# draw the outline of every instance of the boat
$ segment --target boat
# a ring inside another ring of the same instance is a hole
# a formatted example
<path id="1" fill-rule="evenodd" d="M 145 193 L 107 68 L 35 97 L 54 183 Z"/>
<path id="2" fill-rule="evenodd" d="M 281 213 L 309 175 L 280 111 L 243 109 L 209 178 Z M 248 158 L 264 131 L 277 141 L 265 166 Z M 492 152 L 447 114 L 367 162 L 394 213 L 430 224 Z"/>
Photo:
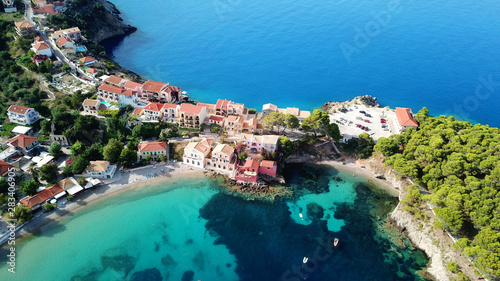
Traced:
<path id="1" fill-rule="evenodd" d="M 334 240 L 334 246 L 336 247 L 338 244 L 339 240 L 340 239 L 336 238 Z"/>
<path id="2" fill-rule="evenodd" d="M 304 256 L 303 261 L 304 264 L 307 263 L 308 259 L 309 258 L 305 257 Z"/>

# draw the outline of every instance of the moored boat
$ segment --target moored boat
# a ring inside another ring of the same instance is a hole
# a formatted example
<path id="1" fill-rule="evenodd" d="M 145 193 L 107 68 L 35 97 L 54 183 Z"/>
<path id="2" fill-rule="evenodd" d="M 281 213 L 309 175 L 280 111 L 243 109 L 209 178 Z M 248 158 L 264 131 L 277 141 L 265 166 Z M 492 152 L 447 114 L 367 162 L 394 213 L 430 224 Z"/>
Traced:
<path id="1" fill-rule="evenodd" d="M 338 244 L 339 240 L 340 239 L 336 238 L 334 240 L 334 246 L 336 247 Z"/>

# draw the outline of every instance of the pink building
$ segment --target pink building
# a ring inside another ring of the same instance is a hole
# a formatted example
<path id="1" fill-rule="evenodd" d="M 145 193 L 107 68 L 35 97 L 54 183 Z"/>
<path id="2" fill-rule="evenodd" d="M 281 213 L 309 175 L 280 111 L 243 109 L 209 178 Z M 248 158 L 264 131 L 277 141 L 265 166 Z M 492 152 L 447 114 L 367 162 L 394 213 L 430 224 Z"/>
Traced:
<path id="1" fill-rule="evenodd" d="M 259 163 L 257 160 L 249 159 L 251 160 L 247 160 L 243 166 L 238 166 L 236 171 L 235 178 L 237 180 L 252 182 L 256 182 L 258 177 Z"/>
<path id="2" fill-rule="evenodd" d="M 259 168 L 258 173 L 262 174 L 266 174 L 271 176 L 276 177 L 277 171 L 277 165 L 275 161 L 265 160 L 264 160 L 260 163 L 260 167 Z"/>

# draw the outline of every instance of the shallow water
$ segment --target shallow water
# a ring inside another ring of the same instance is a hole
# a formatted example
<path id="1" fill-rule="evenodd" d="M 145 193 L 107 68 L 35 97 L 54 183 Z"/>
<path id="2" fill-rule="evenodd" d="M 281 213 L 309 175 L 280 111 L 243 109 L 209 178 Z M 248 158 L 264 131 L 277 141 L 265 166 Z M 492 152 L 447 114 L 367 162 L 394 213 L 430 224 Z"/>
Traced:
<path id="1" fill-rule="evenodd" d="M 16 274 L 12 275 L 6 271 L 3 251 L 1 257 L 0 280 L 132 280 L 140 274 L 160 274 L 163 280 L 181 280 L 188 270 L 194 272 L 194 280 L 293 280 L 301 274 L 311 280 L 408 280 L 421 279 L 415 272 L 426 266 L 427 258 L 421 252 L 411 248 L 401 249 L 390 241 L 396 234 L 386 230 L 383 223 L 384 216 L 396 206 L 396 199 L 352 177 L 325 166 L 295 165 L 287 167 L 286 178 L 300 195 L 292 202 L 266 203 L 245 201 L 241 199 L 218 193 L 219 184 L 208 178 L 181 179 L 157 185 L 147 185 L 126 191 L 85 207 L 38 233 L 35 237 L 18 241 Z M 308 216 L 305 205 L 315 202 L 324 209 L 324 217 Z M 300 208 L 307 222 L 300 221 L 294 208 Z M 333 249 L 331 241 L 335 237 L 340 238 L 339 246 Z M 308 264 L 303 264 L 303 257 L 309 257 Z M 156 269 L 146 273 L 145 269 Z"/>

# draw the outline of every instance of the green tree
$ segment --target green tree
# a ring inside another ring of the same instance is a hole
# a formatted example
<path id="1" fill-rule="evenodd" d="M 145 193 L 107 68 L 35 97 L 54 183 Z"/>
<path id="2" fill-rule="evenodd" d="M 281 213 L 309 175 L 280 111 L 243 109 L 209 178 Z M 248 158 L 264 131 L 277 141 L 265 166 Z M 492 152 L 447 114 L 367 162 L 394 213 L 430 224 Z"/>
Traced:
<path id="1" fill-rule="evenodd" d="M 359 137 L 358 144 L 356 150 L 356 154 L 361 158 L 367 158 L 371 156 L 373 152 L 374 142 L 373 138 L 368 134 L 367 133 L 363 133 L 359 135 Z"/>
<path id="2" fill-rule="evenodd" d="M 341 138 L 342 140 L 342 134 L 341 136 L 340 130 L 337 124 L 336 123 L 332 123 L 327 126 L 326 134 L 334 141 L 339 141 Z"/>
<path id="3" fill-rule="evenodd" d="M 9 185 L 7 179 L 3 177 L 0 177 L 0 194 L 3 194 L 8 192 Z"/>
<path id="4" fill-rule="evenodd" d="M 22 183 L 21 188 L 23 192 L 24 193 L 29 196 L 32 196 L 36 194 L 37 193 L 37 189 L 40 187 L 40 183 L 34 180 L 29 180 Z"/>
<path id="5" fill-rule="evenodd" d="M 279 139 L 279 146 L 284 155 L 285 159 L 286 158 L 291 155 L 294 151 L 294 148 L 293 143 L 288 137 L 284 136 Z"/>
<path id="6" fill-rule="evenodd" d="M 104 146 L 103 153 L 104 159 L 113 163 L 116 163 L 119 159 L 121 152 L 124 147 L 124 144 L 118 140 L 115 139 L 111 139 L 105 147 Z"/>
<path id="7" fill-rule="evenodd" d="M 383 137 L 378 140 L 376 145 L 374 147 L 374 151 L 384 154 L 386 156 L 391 156 L 398 152 L 399 148 L 398 144 L 394 138 L 385 138 Z"/>
<path id="8" fill-rule="evenodd" d="M 238 159 L 241 160 L 245 160 L 247 158 L 247 154 L 245 152 L 242 152 L 238 153 Z"/>
<path id="9" fill-rule="evenodd" d="M 137 151 L 125 148 L 120 152 L 119 162 L 125 166 L 129 167 L 134 163 L 137 161 Z"/>
<path id="10" fill-rule="evenodd" d="M 221 126 L 216 124 L 212 124 L 210 128 L 210 131 L 213 133 L 218 133 L 220 132 Z"/>
<path id="11" fill-rule="evenodd" d="M 41 166 L 40 168 L 38 174 L 39 172 L 40 179 L 50 183 L 54 183 L 57 177 L 57 175 L 58 169 L 56 165 L 52 163 L 51 163 Z"/>
<path id="12" fill-rule="evenodd" d="M 279 133 L 281 127 L 285 127 L 285 116 L 283 113 L 277 112 L 273 112 L 269 114 L 263 119 L 263 125 L 270 130 L 274 130 L 274 127 L 277 127 Z"/>
<path id="13" fill-rule="evenodd" d="M 65 64 L 62 66 L 62 71 L 68 73 L 71 71 L 71 67 L 69 65 Z"/>
<path id="14" fill-rule="evenodd" d="M 71 168 L 71 173 L 76 174 L 80 174 L 84 171 L 89 164 L 89 162 L 85 157 L 81 156 L 80 156 L 72 163 Z"/>
<path id="15" fill-rule="evenodd" d="M 6 215 L 7 219 L 17 220 L 17 224 L 20 225 L 31 220 L 32 218 L 32 213 L 31 208 L 25 205 L 18 205 L 14 208 L 14 212 L 7 212 Z"/>
<path id="16" fill-rule="evenodd" d="M 292 131 L 300 127 L 300 123 L 297 117 L 289 113 L 287 113 L 284 117 L 284 126 Z"/>
<path id="17" fill-rule="evenodd" d="M 72 108 L 76 109 L 80 108 L 84 100 L 84 96 L 82 94 L 80 90 L 77 91 L 71 95 L 71 100 Z M 93 117 L 92 115 L 91 117 Z"/>
<path id="18" fill-rule="evenodd" d="M 311 131 L 315 134 L 313 135 L 316 136 L 319 134 L 324 133 L 327 128 L 328 124 L 329 126 L 330 120 L 328 114 L 318 109 L 315 109 L 311 115 L 305 119 L 304 120 L 302 124 L 302 128 L 306 131 Z"/>
<path id="19" fill-rule="evenodd" d="M 49 152 L 52 156 L 57 158 L 60 155 L 62 147 L 61 146 L 58 142 L 54 142 L 50 145 L 49 150 Z"/>
<path id="20" fill-rule="evenodd" d="M 85 149 L 83 145 L 80 141 L 76 141 L 70 148 L 71 154 L 73 156 L 77 156 L 81 154 L 85 151 Z"/>

